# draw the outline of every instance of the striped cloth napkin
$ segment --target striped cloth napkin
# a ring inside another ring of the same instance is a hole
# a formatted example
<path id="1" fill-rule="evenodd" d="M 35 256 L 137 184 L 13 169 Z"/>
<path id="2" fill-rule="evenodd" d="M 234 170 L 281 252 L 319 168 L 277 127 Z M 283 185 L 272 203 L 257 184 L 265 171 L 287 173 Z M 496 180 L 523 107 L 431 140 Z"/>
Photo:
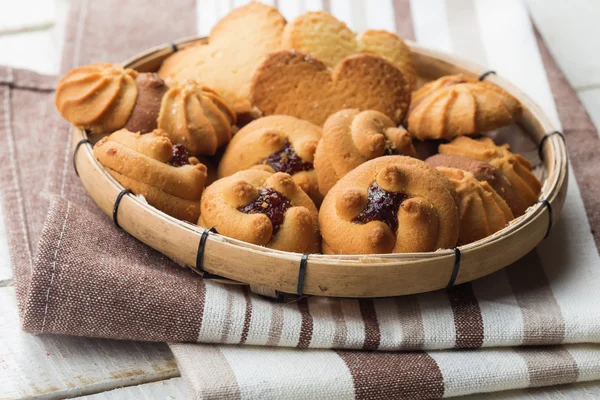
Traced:
<path id="1" fill-rule="evenodd" d="M 311 298 L 288 304 L 277 304 L 254 295 L 244 288 L 204 282 L 117 229 L 93 204 L 70 167 L 69 126 L 53 111 L 52 88 L 58 79 L 0 67 L 0 134 L 8 140 L 0 149 L 0 180 L 22 324 L 25 331 L 140 340 L 169 341 L 194 397 L 299 398 L 436 398 L 600 379 L 600 336 L 600 260 L 597 247 L 600 242 L 599 198 L 594 178 L 600 175 L 600 163 L 593 155 L 600 153 L 600 142 L 591 121 L 532 26 L 524 6 L 519 1 L 491 2 L 482 0 L 311 1 L 281 1 L 279 7 L 288 20 L 308 9 L 327 9 L 357 32 L 367 28 L 387 29 L 428 46 L 456 53 L 484 64 L 524 89 L 565 132 L 572 168 L 566 205 L 549 238 L 520 262 L 485 278 L 444 291 L 398 298 L 358 300 Z M 98 2 L 74 1 L 63 54 L 63 70 L 95 61 L 119 61 L 152 46 L 189 35 L 204 34 L 233 5 L 219 1 L 145 2 L 142 14 L 137 3 L 114 0 Z"/>

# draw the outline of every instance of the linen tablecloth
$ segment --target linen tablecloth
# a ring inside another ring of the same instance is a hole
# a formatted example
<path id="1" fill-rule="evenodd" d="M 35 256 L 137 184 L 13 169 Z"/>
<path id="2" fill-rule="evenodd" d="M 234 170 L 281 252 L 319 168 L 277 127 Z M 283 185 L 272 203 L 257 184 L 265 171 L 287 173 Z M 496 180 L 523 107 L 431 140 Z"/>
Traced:
<path id="1" fill-rule="evenodd" d="M 5 68 L 0 69 L 0 133 L 7 139 L 0 151 L 4 219 L 7 225 L 23 329 L 33 333 L 52 333 L 125 339 L 202 343 L 171 344 L 182 373 L 196 397 L 247 397 L 258 398 L 305 397 L 365 398 L 394 397 L 431 398 L 600 379 L 600 322 L 600 265 L 597 246 L 600 242 L 598 192 L 594 178 L 600 176 L 599 139 L 591 121 L 529 21 L 524 8 L 517 1 L 498 3 L 462 1 L 324 2 L 319 5 L 348 22 L 357 31 L 373 26 L 396 31 L 402 36 L 474 59 L 507 77 L 533 97 L 565 133 L 572 169 L 566 205 L 549 238 L 522 260 L 500 272 L 446 291 L 388 299 L 361 300 L 308 298 L 289 304 L 278 304 L 253 295 L 247 289 L 204 281 L 117 229 L 93 204 L 72 170 L 69 127 L 53 109 L 53 88 L 58 79 Z M 205 33 L 224 10 L 208 6 L 223 2 L 146 2 L 143 8 L 133 2 L 74 2 L 65 47 L 63 70 L 94 61 L 121 61 L 141 50 L 198 32 Z M 308 2 L 297 1 L 293 10 L 282 0 L 280 6 L 287 18 L 303 11 Z M 505 21 L 511 20 L 511 36 Z"/>

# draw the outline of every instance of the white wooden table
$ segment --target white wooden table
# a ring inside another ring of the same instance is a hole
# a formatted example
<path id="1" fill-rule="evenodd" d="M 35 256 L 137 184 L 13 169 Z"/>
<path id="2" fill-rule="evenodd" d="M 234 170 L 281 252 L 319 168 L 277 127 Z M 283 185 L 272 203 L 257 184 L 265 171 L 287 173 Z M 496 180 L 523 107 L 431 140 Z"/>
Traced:
<path id="1" fill-rule="evenodd" d="M 172 355 L 166 344 L 119 341 L 57 336 L 31 336 L 20 331 L 4 224 L 0 212 L 0 399 L 15 399 L 30 398 L 49 399 L 82 396 L 81 399 L 186 399 L 186 390 Z M 525 0 L 535 22 L 567 76 L 578 92 L 597 126 L 600 126 L 600 53 L 593 50 L 600 46 L 600 25 L 595 22 L 600 12 L 600 3 L 584 0 L 565 2 L 561 0 Z M 58 74 L 69 0 L 21 0 L 2 4 L 0 15 L 0 64 L 28 69 L 47 74 Z M 600 398 L 600 386 L 595 382 L 550 390 L 546 389 L 473 396 L 468 399 L 527 399 Z M 198 14 L 199 34 L 206 34 L 214 21 L 205 21 L 205 14 Z M 280 0 L 279 4 L 286 18 L 296 13 L 290 0 Z M 383 25 L 393 24 L 392 20 L 386 20 L 386 13 L 376 16 Z M 202 6 L 218 5 L 218 0 L 206 0 Z M 334 0 L 331 4 L 333 12 L 339 2 Z M 366 24 L 372 16 L 367 14 L 362 22 Z M 24 32 L 19 31 L 24 24 L 29 28 Z M 306 4 L 321 2 L 305 0 Z M 356 31 L 365 27 L 353 26 Z"/>

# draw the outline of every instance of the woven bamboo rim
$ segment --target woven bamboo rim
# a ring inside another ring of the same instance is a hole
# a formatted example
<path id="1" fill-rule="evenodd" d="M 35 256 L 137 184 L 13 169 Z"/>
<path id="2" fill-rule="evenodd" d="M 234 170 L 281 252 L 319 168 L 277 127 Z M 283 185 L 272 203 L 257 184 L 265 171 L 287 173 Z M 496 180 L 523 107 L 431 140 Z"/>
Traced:
<path id="1" fill-rule="evenodd" d="M 230 279 L 229 283 L 249 284 L 256 292 L 265 287 L 268 292 L 297 293 L 299 278 L 303 278 L 302 294 L 341 297 L 380 297 L 404 295 L 438 290 L 447 286 L 455 272 L 454 284 L 468 282 L 494 272 L 520 259 L 543 240 L 552 221 L 560 213 L 566 196 L 568 169 L 566 149 L 560 135 L 547 136 L 542 148 L 547 176 L 539 198 L 551 206 L 551 210 L 542 202 L 536 204 L 505 228 L 493 235 L 476 242 L 460 247 L 460 263 L 457 265 L 457 252 L 452 249 L 426 253 L 394 254 L 361 256 L 353 255 L 310 255 L 303 276 L 299 277 L 301 254 L 276 251 L 212 233 L 208 234 L 204 249 L 203 266 L 206 272 Z M 203 228 L 175 219 L 150 206 L 136 196 L 126 195 L 121 200 L 118 211 L 119 225 L 131 235 L 169 257 L 194 268 Z M 84 186 L 96 203 L 107 215 L 112 216 L 115 199 L 124 188 L 109 175 L 94 157 L 90 143 L 83 143 L 74 156 L 78 172 Z M 423 77 L 434 78 L 448 74 L 462 73 L 478 77 L 487 70 L 480 66 L 455 56 L 427 49 L 410 42 L 417 68 Z M 524 109 L 522 126 L 538 144 L 547 133 L 557 129 L 534 102 L 517 88 L 496 75 L 489 75 L 485 79 L 505 89 L 521 101 Z M 152 49 L 125 62 L 124 66 L 146 72 L 157 70 L 163 60 L 173 52 L 205 39 L 191 38 Z M 74 127 L 72 138 L 73 149 L 87 135 L 83 130 Z"/>

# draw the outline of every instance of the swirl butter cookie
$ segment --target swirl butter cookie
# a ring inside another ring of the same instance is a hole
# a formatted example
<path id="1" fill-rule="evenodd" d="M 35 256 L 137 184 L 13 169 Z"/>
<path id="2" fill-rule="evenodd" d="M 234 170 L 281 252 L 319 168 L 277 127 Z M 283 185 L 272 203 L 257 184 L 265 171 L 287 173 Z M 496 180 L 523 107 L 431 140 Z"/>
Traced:
<path id="1" fill-rule="evenodd" d="M 340 178 L 361 164 L 369 160 L 386 155 L 404 155 L 415 157 L 416 153 L 409 133 L 403 128 L 397 128 L 388 117 L 380 112 L 371 110 L 361 112 L 356 109 L 347 109 L 338 112 L 329 117 L 323 126 L 323 133 L 315 155 L 315 164 L 320 192 L 325 195 Z"/>
<path id="2" fill-rule="evenodd" d="M 426 159 L 425 162 L 435 167 L 441 167 L 454 168 L 472 173 L 477 180 L 486 182 L 505 200 L 515 217 L 522 215 L 527 208 L 516 190 L 502 172 L 487 162 L 473 159 L 464 156 L 444 154 L 437 154 Z"/>
<path id="3" fill-rule="evenodd" d="M 288 23 L 283 30 L 282 41 L 283 48 L 298 50 L 312 55 L 331 68 L 344 58 L 351 55 L 363 53 L 375 54 L 384 58 L 392 63 L 401 70 L 412 88 L 416 86 L 417 74 L 413 63 L 410 49 L 400 37 L 393 33 L 381 30 L 368 30 L 358 35 L 351 31 L 344 22 L 340 21 L 330 14 L 322 11 L 304 13 Z"/>
<path id="4" fill-rule="evenodd" d="M 255 69 L 266 55 L 281 48 L 281 35 L 286 22 L 284 18 L 275 8 L 257 2 L 253 2 L 234 10 L 218 22 L 212 30 L 207 43 L 200 43 L 176 52 L 164 61 L 158 74 L 170 84 L 174 82 L 182 83 L 189 79 L 193 79 L 210 87 L 227 100 L 241 119 L 245 121 L 258 116 L 252 109 L 248 98 L 251 79 Z"/>
<path id="5" fill-rule="evenodd" d="M 214 155 L 218 148 L 228 143 L 233 133 L 232 127 L 236 122 L 235 114 L 222 99 L 212 90 L 193 81 L 187 81 L 180 85 L 176 85 L 170 88 L 163 96 L 159 114 L 157 118 L 159 128 L 166 132 L 174 143 L 181 144 L 187 148 L 192 154 Z"/>
<path id="6" fill-rule="evenodd" d="M 294 180 L 311 198 L 317 204 L 321 204 L 322 198 L 318 189 L 316 172 L 313 166 L 315 151 L 321 135 L 321 128 L 307 121 L 288 116 L 277 115 L 257 119 L 238 131 L 227 148 L 219 164 L 218 177 L 224 177 L 252 167 L 263 169 L 272 173 L 277 172 L 284 172 L 290 174 Z"/>
<path id="7" fill-rule="evenodd" d="M 227 143 L 232 135 L 232 127 L 236 122 L 236 116 L 223 99 L 212 90 L 190 80 L 170 87 L 155 73 L 141 73 L 113 64 L 94 64 L 72 70 L 61 79 L 56 92 L 56 106 L 63 117 L 75 125 L 95 133 L 108 133 L 123 128 L 133 132 L 148 133 L 158 128 L 163 130 L 175 144 L 182 144 L 193 154 L 214 155 L 218 147 Z"/>
<path id="8" fill-rule="evenodd" d="M 475 134 L 499 128 L 519 121 L 522 113 L 522 108 L 518 100 L 504 90 L 494 85 L 458 74 L 458 75 L 445 76 L 425 85 L 413 93 L 408 118 L 408 130 L 418 139 L 451 139 L 458 136 Z"/>
<path id="9" fill-rule="evenodd" d="M 486 237 L 505 227 L 514 217 L 508 205 L 486 181 L 478 181 L 473 173 L 454 168 L 438 167 L 437 169 L 448 178 L 453 185 L 458 195 L 458 206 L 460 218 L 459 239 L 459 244 L 464 245 Z"/>
<path id="10" fill-rule="evenodd" d="M 394 65 L 383 58 L 370 54 L 362 54 L 345 57 L 330 70 L 324 63 L 309 55 L 293 50 L 286 50 L 269 54 L 257 68 L 254 74 L 250 90 L 250 101 L 265 115 L 284 114 L 307 120 L 321 126 L 330 115 L 343 109 L 354 108 L 361 110 L 375 110 L 387 115 L 396 125 L 402 121 L 408 109 L 410 101 L 410 86 L 403 73 Z"/>
<path id="11" fill-rule="evenodd" d="M 455 190 L 449 180 L 434 168 L 419 160 L 404 156 L 386 156 L 371 160 L 361 165 L 341 178 L 326 196 L 319 212 L 319 222 L 323 240 L 323 252 L 329 254 L 372 254 L 418 252 L 434 251 L 441 248 L 450 248 L 456 245 L 459 232 L 459 217 Z"/>
<path id="12" fill-rule="evenodd" d="M 206 167 L 200 163 L 195 157 L 190 157 L 184 146 L 172 144 L 162 131 L 156 130 L 150 133 L 141 135 L 123 129 L 103 138 L 95 144 L 93 151 L 94 155 L 110 174 L 126 188 L 138 195 L 143 195 L 150 205 L 176 218 L 195 223 L 198 219 L 200 208 L 200 200 L 207 175 Z"/>
<path id="13" fill-rule="evenodd" d="M 220 234 L 251 243 L 279 250 L 302 253 L 307 252 L 314 253 L 319 252 L 320 248 L 317 209 L 309 197 L 294 181 L 290 175 L 280 172 L 273 174 L 269 172 L 256 169 L 252 169 L 239 172 L 231 176 L 218 180 L 206 189 L 201 201 L 201 215 L 197 224 L 206 227 L 215 227 Z"/>
<path id="14" fill-rule="evenodd" d="M 103 133 L 112 132 L 125 126 L 136 103 L 138 96 L 138 88 L 136 82 L 137 72 L 131 69 L 125 69 L 117 64 L 96 63 L 71 70 L 62 77 L 56 89 L 55 100 L 55 105 L 60 114 L 67 120 L 77 126 L 88 130 L 94 133 Z"/>
<path id="15" fill-rule="evenodd" d="M 521 215 L 525 210 L 536 202 L 541 190 L 541 184 L 531 171 L 531 165 L 527 159 L 520 155 L 511 152 L 507 144 L 499 146 L 494 143 L 492 139 L 485 137 L 478 139 L 474 139 L 467 137 L 458 137 L 449 143 L 440 145 L 438 149 L 441 154 L 463 155 L 470 158 L 487 162 L 501 171 L 512 185 L 522 202 L 521 207 L 516 214 Z"/>

